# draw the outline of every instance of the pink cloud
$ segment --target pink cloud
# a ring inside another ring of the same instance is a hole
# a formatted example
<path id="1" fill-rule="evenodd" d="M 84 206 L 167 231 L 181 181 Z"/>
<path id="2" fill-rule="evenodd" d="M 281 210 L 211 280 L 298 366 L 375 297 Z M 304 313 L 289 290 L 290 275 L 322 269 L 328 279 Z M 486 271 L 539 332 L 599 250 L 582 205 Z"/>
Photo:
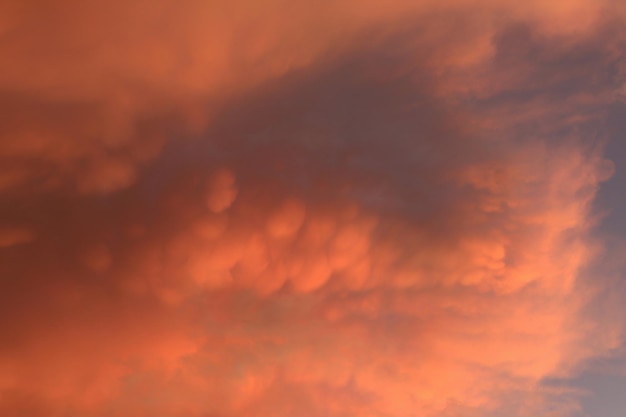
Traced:
<path id="1" fill-rule="evenodd" d="M 602 157 L 602 145 L 587 136 L 623 83 L 612 69 L 620 60 L 622 13 L 602 2 L 578 1 L 563 7 L 530 1 L 517 6 L 485 1 L 481 10 L 463 1 L 415 4 L 405 1 L 328 4 L 266 2 L 238 4 L 158 1 L 153 4 L 74 2 L 61 5 L 46 2 L 0 5 L 0 53 L 8 63 L 0 73 L 0 195 L 0 414 L 29 416 L 166 416 L 305 415 L 432 416 L 542 413 L 569 392 L 550 392 L 541 381 L 570 374 L 581 361 L 619 345 L 618 323 L 597 321 L 583 310 L 598 289 L 581 274 L 603 249 L 591 233 L 598 220 L 591 207 L 600 184 L 611 176 L 613 165 Z"/>

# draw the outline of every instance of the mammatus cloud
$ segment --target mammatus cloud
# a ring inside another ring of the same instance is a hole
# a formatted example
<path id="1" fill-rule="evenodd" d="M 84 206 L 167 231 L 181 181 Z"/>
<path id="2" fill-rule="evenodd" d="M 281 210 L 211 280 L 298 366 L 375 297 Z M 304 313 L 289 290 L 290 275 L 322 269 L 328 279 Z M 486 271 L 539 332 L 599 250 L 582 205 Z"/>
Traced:
<path id="1" fill-rule="evenodd" d="M 9 64 L 0 69 L 0 335 L 0 414 L 22 416 L 341 416 L 403 416 L 567 415 L 577 394 L 545 385 L 545 379 L 570 375 L 581 361 L 612 349 L 620 343 L 620 329 L 582 312 L 599 287 L 581 272 L 600 254 L 603 245 L 591 233 L 598 220 L 591 207 L 598 185 L 612 175 L 612 165 L 602 157 L 601 118 L 623 84 L 623 14 L 609 3 L 584 1 L 549 6 L 537 1 L 518 6 L 486 1 L 481 9 L 461 1 L 438 5 L 427 2 L 292 3 L 142 2 L 111 3 L 1 2 L 0 53 Z"/>

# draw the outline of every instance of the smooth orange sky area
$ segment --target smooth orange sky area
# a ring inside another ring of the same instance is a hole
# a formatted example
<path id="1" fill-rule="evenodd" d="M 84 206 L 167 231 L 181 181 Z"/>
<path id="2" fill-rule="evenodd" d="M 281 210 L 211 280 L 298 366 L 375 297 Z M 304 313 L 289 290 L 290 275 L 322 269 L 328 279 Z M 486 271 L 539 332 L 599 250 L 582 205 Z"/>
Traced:
<path id="1" fill-rule="evenodd" d="M 608 105 L 625 98 L 626 13 L 618 0 L 505 1 L 313 0 L 0 0 L 0 417 L 577 417 L 583 392 L 553 381 L 571 378 L 585 362 L 621 346 L 623 323 L 604 319 L 603 310 L 589 307 L 605 289 L 593 266 L 605 252 L 605 243 L 596 230 L 604 211 L 593 204 L 599 187 L 616 169 L 604 155 L 603 125 Z"/>

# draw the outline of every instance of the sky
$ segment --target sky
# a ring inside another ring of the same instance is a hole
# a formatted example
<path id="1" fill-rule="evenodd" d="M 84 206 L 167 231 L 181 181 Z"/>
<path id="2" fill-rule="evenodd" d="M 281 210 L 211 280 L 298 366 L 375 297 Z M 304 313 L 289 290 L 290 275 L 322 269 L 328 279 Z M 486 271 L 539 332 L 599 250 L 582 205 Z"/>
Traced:
<path id="1" fill-rule="evenodd" d="M 0 416 L 26 417 L 622 417 L 626 406 L 626 196 L 626 5 L 617 0 L 335 0 L 0 0 Z"/>

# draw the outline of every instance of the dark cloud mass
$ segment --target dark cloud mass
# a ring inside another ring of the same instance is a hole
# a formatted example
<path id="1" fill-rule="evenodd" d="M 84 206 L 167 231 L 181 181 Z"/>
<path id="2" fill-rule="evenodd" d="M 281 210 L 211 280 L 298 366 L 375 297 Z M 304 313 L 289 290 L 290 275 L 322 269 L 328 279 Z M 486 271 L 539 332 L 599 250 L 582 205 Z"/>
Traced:
<path id="1" fill-rule="evenodd" d="M 571 378 L 587 361 L 607 354 L 623 343 L 615 301 L 603 312 L 594 306 L 609 292 L 607 270 L 594 267 L 605 254 L 605 243 L 596 231 L 601 218 L 594 201 L 599 187 L 617 169 L 604 155 L 609 110 L 624 97 L 624 13 L 616 3 L 581 0 L 567 3 L 483 1 L 413 2 L 313 2 L 129 1 L 0 1 L 0 310 L 0 415 L 23 417 L 92 417 L 367 416 L 376 417 L 579 416 L 581 391 L 549 382 Z"/>

